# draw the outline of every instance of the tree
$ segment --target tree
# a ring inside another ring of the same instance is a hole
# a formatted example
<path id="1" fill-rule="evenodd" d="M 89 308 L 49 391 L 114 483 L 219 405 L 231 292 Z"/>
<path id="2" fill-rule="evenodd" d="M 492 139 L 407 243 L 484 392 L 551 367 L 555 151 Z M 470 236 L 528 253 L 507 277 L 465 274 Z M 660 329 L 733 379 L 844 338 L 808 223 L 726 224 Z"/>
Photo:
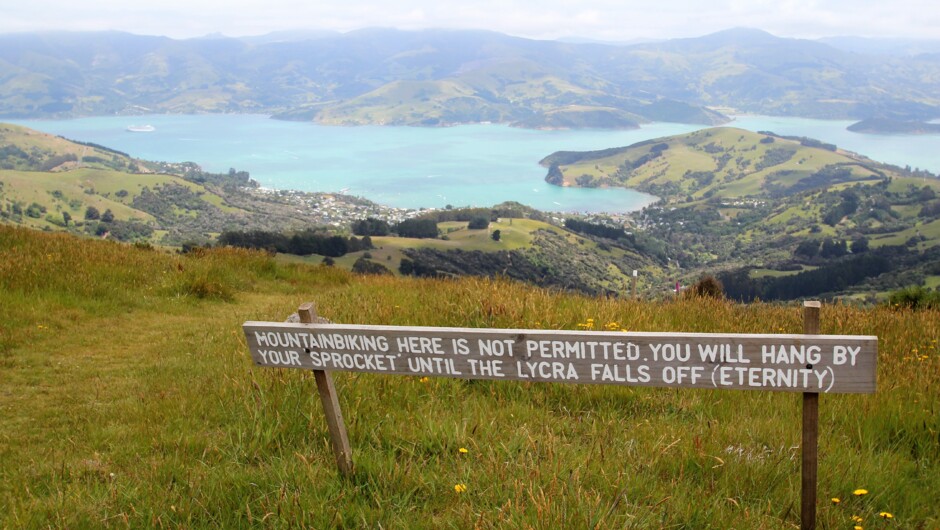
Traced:
<path id="1" fill-rule="evenodd" d="M 486 229 L 488 226 L 490 221 L 485 217 L 474 217 L 469 221 L 468 225 L 468 229 Z"/>
<path id="2" fill-rule="evenodd" d="M 918 197 L 918 201 L 923 202 L 932 200 L 936 198 L 936 193 L 932 188 L 928 186 L 924 186 L 920 191 Z"/>
<path id="3" fill-rule="evenodd" d="M 501 237 L 501 231 L 497 229 L 492 232 L 491 237 L 494 241 L 500 241 Z"/>
<path id="4" fill-rule="evenodd" d="M 853 254 L 859 254 L 868 251 L 869 247 L 869 239 L 863 237 L 851 243 L 850 249 Z"/>
<path id="5" fill-rule="evenodd" d="M 405 258 L 400 261 L 399 272 L 403 275 L 411 275 L 414 271 L 414 264 L 412 260 Z"/>
<path id="6" fill-rule="evenodd" d="M 846 242 L 843 240 L 837 240 L 827 238 L 823 241 L 820 253 L 821 258 L 836 258 L 844 256 L 848 253 Z"/>
<path id="7" fill-rule="evenodd" d="M 35 203 L 30 204 L 25 212 L 28 217 L 35 218 L 40 218 L 46 209 L 37 203 L 33 202 Z"/>
<path id="8" fill-rule="evenodd" d="M 62 217 L 63 215 L 63 219 L 65 226 L 68 226 L 72 219 L 71 215 L 67 212 L 63 212 Z"/>
<path id="9" fill-rule="evenodd" d="M 110 223 L 114 221 L 114 216 L 111 210 L 110 209 L 106 209 L 106 210 L 101 216 L 101 221 L 106 223 Z"/>
<path id="10" fill-rule="evenodd" d="M 794 251 L 794 256 L 810 259 L 816 256 L 819 251 L 819 241 L 815 240 L 804 240 L 798 245 Z"/>
<path id="11" fill-rule="evenodd" d="M 330 267 L 335 265 L 335 260 L 331 257 L 328 256 L 323 259 L 322 264 L 322 265 Z"/>
<path id="12" fill-rule="evenodd" d="M 336 235 L 338 236 L 331 236 L 322 243 L 321 252 L 324 255 L 334 257 L 339 257 L 345 255 L 348 251 L 349 244 L 347 239 L 345 237 Z"/>
<path id="13" fill-rule="evenodd" d="M 96 207 L 92 206 L 88 206 L 83 217 L 87 220 L 95 220 L 100 219 L 100 212 Z"/>

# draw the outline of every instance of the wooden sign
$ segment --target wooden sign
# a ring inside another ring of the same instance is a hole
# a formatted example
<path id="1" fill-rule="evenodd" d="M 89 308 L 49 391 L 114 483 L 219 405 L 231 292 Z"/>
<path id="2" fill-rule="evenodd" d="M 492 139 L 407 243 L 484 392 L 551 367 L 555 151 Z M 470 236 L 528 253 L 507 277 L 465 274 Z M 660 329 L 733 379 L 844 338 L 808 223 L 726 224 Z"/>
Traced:
<path id="1" fill-rule="evenodd" d="M 813 393 L 874 393 L 876 380 L 877 336 L 741 334 L 646 333 L 375 326 L 356 325 L 246 322 L 243 326 L 254 361 L 258 366 L 479 379 L 695 388 L 740 389 Z"/>

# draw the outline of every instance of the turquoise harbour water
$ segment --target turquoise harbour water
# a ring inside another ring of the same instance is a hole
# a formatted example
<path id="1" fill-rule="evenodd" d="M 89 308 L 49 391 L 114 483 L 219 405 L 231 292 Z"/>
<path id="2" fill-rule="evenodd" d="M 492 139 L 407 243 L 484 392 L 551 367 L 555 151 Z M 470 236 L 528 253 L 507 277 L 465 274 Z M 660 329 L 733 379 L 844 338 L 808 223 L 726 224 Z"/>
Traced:
<path id="1" fill-rule="evenodd" d="M 703 126 L 657 122 L 632 131 L 586 130 L 547 131 L 518 129 L 496 124 L 467 125 L 445 128 L 388 127 L 381 126 L 337 127 L 273 120 L 261 115 L 156 115 L 129 117 L 102 117 L 67 120 L 10 120 L 15 123 L 72 139 L 104 145 L 143 159 L 179 162 L 192 161 L 211 171 L 220 172 L 233 168 L 249 171 L 252 177 L 267 188 L 350 193 L 389 206 L 413 208 L 474 205 L 487 206 L 511 199 L 547 211 L 584 212 L 634 212 L 656 199 L 633 190 L 560 188 L 544 182 L 546 171 L 537 161 L 557 150 L 592 150 L 623 146 L 644 140 L 694 131 Z M 741 116 L 728 125 L 755 131 L 769 130 L 779 134 L 806 136 L 822 140 L 885 162 L 940 171 L 940 135 L 916 136 L 880 136 L 856 134 L 844 129 L 852 122 L 754 116 Z M 154 132 L 133 133 L 126 130 L 129 125 L 153 125 Z"/>

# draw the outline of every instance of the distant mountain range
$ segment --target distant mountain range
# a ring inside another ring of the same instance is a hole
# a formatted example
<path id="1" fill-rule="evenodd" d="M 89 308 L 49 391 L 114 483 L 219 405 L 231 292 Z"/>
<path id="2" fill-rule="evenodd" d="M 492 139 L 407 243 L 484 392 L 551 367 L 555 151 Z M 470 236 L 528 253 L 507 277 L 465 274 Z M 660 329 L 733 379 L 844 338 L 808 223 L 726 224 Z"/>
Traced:
<path id="1" fill-rule="evenodd" d="M 915 53 L 918 48 L 896 42 L 886 50 L 865 39 L 834 39 L 830 43 L 776 37 L 758 30 L 733 29 L 701 37 L 630 45 L 529 40 L 486 31 L 368 29 L 342 34 L 327 32 L 289 32 L 249 38 L 209 37 L 181 40 L 115 32 L 0 34 L 0 117 L 19 118 L 154 113 L 265 112 L 280 118 L 334 124 L 450 125 L 459 123 L 498 122 L 533 128 L 609 127 L 626 129 L 648 121 L 719 124 L 727 118 L 716 110 L 818 118 L 928 120 L 940 117 L 940 53 Z"/>

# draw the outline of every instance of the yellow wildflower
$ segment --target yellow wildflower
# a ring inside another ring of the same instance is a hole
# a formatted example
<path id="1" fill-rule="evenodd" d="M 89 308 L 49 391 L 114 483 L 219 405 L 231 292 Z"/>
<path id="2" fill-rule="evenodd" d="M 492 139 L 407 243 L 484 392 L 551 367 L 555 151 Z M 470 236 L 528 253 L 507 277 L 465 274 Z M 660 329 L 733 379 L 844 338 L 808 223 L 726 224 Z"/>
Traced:
<path id="1" fill-rule="evenodd" d="M 465 447 L 460 447 L 458 450 L 458 452 L 462 454 L 466 454 L 469 452 L 468 449 L 464 448 Z"/>
<path id="2" fill-rule="evenodd" d="M 869 494 L 868 490 L 864 489 L 857 489 L 853 491 L 853 495 L 858 496 L 863 496 Z"/>
<path id="3" fill-rule="evenodd" d="M 425 376 L 423 378 L 422 376 L 419 380 L 420 383 L 428 383 L 429 381 L 429 377 Z"/>
<path id="4" fill-rule="evenodd" d="M 881 512 L 880 511 L 879 516 L 886 519 L 890 519 L 894 517 L 891 513 L 887 512 Z"/>
<path id="5" fill-rule="evenodd" d="M 853 515 L 851 518 L 853 522 L 860 523 L 863 521 L 863 518 L 857 515 Z"/>
<path id="6" fill-rule="evenodd" d="M 454 489 L 456 493 L 463 493 L 467 491 L 467 487 L 466 485 L 462 483 L 457 483 L 459 484 L 455 484 Z"/>
<path id="7" fill-rule="evenodd" d="M 854 528 L 854 530 L 863 530 L 863 527 L 860 525 L 855 525 Z"/>
<path id="8" fill-rule="evenodd" d="M 838 498 L 835 497 L 831 499 L 831 500 L 833 504 L 838 504 L 842 501 Z"/>

